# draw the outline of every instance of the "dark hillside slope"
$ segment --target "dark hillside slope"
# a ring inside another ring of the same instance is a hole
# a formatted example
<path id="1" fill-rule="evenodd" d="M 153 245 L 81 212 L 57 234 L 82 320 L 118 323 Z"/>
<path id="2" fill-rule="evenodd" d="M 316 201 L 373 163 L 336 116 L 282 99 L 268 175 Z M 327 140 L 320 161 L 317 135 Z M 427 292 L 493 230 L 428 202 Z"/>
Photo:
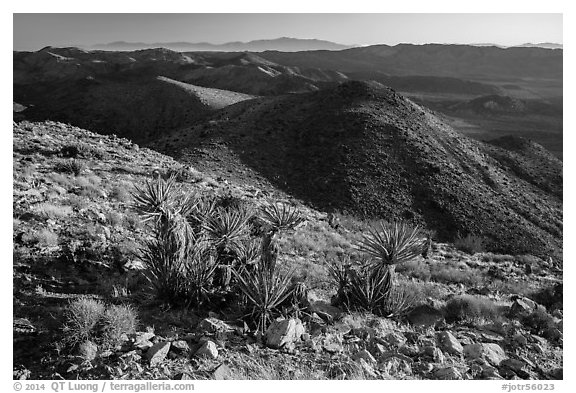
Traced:
<path id="1" fill-rule="evenodd" d="M 469 233 L 486 236 L 493 250 L 540 255 L 561 254 L 562 220 L 562 198 L 540 188 L 529 178 L 521 178 L 502 166 L 490 153 L 497 149 L 463 136 L 442 122 L 429 111 L 420 107 L 389 89 L 365 82 L 348 82 L 332 89 L 311 93 L 253 100 L 226 107 L 205 123 L 180 132 L 158 143 L 157 147 L 209 170 L 222 173 L 232 172 L 235 176 L 242 177 L 244 170 L 230 163 L 242 164 L 262 174 L 276 186 L 322 209 L 329 210 L 344 210 L 367 216 L 377 216 L 387 219 L 408 219 L 436 229 L 443 239 Z"/>

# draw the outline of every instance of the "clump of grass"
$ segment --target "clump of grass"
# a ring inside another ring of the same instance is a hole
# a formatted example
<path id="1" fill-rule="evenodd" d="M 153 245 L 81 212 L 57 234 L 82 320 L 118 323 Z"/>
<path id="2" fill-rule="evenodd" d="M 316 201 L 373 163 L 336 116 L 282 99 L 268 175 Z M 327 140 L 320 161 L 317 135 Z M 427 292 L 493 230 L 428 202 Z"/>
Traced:
<path id="1" fill-rule="evenodd" d="M 464 237 L 458 236 L 454 242 L 454 246 L 459 250 L 467 253 L 471 255 L 478 253 L 485 252 L 485 241 L 483 237 L 477 236 L 472 234 L 468 234 L 468 235 Z"/>
<path id="2" fill-rule="evenodd" d="M 34 231 L 30 233 L 25 233 L 22 237 L 22 241 L 26 243 L 31 243 L 41 247 L 50 247 L 57 246 L 59 239 L 57 234 L 52 231 L 48 229 L 42 229 L 40 230 Z"/>
<path id="3" fill-rule="evenodd" d="M 97 327 L 103 317 L 105 310 L 105 304 L 101 301 L 88 298 L 80 298 L 69 303 L 65 313 L 65 323 L 64 328 L 65 336 L 65 341 L 73 346 L 85 341 L 95 339 Z"/>
<path id="4" fill-rule="evenodd" d="M 102 316 L 104 327 L 102 341 L 107 345 L 113 347 L 120 344 L 124 335 L 135 333 L 138 325 L 138 318 L 134 308 L 129 305 L 110 305 L 105 311 Z"/>
<path id="5" fill-rule="evenodd" d="M 113 211 L 109 211 L 105 214 L 106 220 L 106 222 L 113 226 L 113 227 L 117 227 L 121 226 L 124 220 L 124 216 L 121 214 L 117 212 Z"/>
<path id="6" fill-rule="evenodd" d="M 131 202 L 132 198 L 132 197 L 129 190 L 126 185 L 122 186 L 117 186 L 113 187 L 109 195 L 112 198 L 117 200 L 121 202 L 127 203 Z"/>
<path id="7" fill-rule="evenodd" d="M 51 203 L 43 202 L 38 204 L 33 207 L 33 210 L 42 217 L 55 219 L 56 218 L 61 218 L 69 216 L 72 212 L 71 206 L 65 205 L 56 205 Z"/>
<path id="8" fill-rule="evenodd" d="M 430 279 L 437 282 L 449 284 L 462 284 L 473 287 L 476 287 L 484 284 L 486 278 L 477 270 L 469 268 L 462 268 L 446 263 L 437 263 L 430 266 Z"/>
<path id="9" fill-rule="evenodd" d="M 85 164 L 80 161 L 76 159 L 68 159 L 70 160 L 59 161 L 55 166 L 55 170 L 58 172 L 72 174 L 78 176 L 84 172 L 86 168 L 85 169 Z"/>
<path id="10" fill-rule="evenodd" d="M 115 347 L 122 341 L 122 337 L 135 332 L 138 324 L 138 317 L 134 308 L 128 305 L 107 305 L 101 301 L 85 297 L 83 297 L 70 302 L 65 312 L 65 321 L 63 330 L 65 334 L 64 343 L 74 348 L 79 344 L 87 341 L 91 341 L 102 347 L 107 348 Z"/>
<path id="11" fill-rule="evenodd" d="M 458 295 L 447 301 L 445 308 L 445 317 L 448 322 L 468 322 L 491 321 L 496 321 L 500 317 L 500 313 L 496 304 L 488 299 L 476 296 L 468 295 Z"/>

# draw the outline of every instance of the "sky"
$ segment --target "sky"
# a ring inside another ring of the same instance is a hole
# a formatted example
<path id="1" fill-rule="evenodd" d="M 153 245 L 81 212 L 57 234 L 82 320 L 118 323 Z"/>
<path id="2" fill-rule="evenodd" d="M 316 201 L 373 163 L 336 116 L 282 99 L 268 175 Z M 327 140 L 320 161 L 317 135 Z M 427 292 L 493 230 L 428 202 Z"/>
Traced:
<path id="1" fill-rule="evenodd" d="M 362 45 L 410 43 L 418 44 L 431 43 L 448 43 L 465 44 L 492 43 L 507 46 L 522 44 L 548 42 L 563 43 L 562 28 L 562 13 L 517 14 L 493 13 L 442 14 L 430 13 L 309 14 L 280 13 L 272 14 L 228 14 L 224 13 L 208 14 L 98 14 L 94 13 L 74 14 L 47 14 L 15 13 L 13 17 L 13 50 L 37 50 L 47 46 L 62 46 L 89 45 L 119 41 L 155 43 L 182 41 L 189 42 L 208 42 L 216 44 L 233 41 L 244 41 L 285 37 L 321 39 L 349 45 Z"/>

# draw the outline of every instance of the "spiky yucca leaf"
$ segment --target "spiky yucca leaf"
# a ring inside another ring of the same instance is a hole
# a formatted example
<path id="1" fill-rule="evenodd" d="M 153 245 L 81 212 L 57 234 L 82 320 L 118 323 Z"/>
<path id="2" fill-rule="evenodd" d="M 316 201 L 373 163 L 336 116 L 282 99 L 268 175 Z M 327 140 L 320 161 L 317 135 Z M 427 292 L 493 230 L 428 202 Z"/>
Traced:
<path id="1" fill-rule="evenodd" d="M 382 268 L 373 267 L 371 268 L 367 267 L 357 271 L 353 270 L 349 270 L 350 285 L 349 288 L 351 307 L 375 313 L 377 313 L 388 296 L 392 288 L 392 274 L 386 267 Z"/>
<path id="2" fill-rule="evenodd" d="M 176 195 L 177 191 L 175 179 L 172 177 L 167 180 L 158 177 L 151 181 L 147 180 L 143 186 L 136 185 L 135 189 L 132 193 L 135 208 L 143 217 L 145 222 L 153 219 L 158 220 L 161 216 L 174 211 L 177 204 L 177 200 Z"/>
<path id="3" fill-rule="evenodd" d="M 293 229 L 305 220 L 304 219 L 298 210 L 291 206 L 284 204 L 271 204 L 261 209 L 261 218 L 275 230 L 282 230 Z"/>
<path id="4" fill-rule="evenodd" d="M 392 265 L 407 262 L 421 254 L 425 240 L 421 236 L 418 226 L 413 228 L 402 222 L 396 222 L 390 225 L 385 225 L 384 222 L 380 222 L 379 228 L 370 228 L 368 235 L 364 235 L 362 240 L 357 245 L 357 249 L 375 258 L 382 265 Z"/>
<path id="5" fill-rule="evenodd" d="M 203 226 L 209 239 L 217 250 L 224 251 L 231 251 L 236 252 L 241 246 L 241 242 L 249 234 L 249 229 L 247 224 L 248 218 L 243 211 L 222 209 L 218 209 L 215 214 L 207 218 Z"/>
<path id="6" fill-rule="evenodd" d="M 280 304 L 292 294 L 290 287 L 292 273 L 284 274 L 277 270 L 271 270 L 264 268 L 258 268 L 251 270 L 242 268 L 237 270 L 233 270 L 234 275 L 237 280 L 238 287 L 242 293 L 246 296 L 251 309 L 250 315 L 258 330 L 264 332 L 268 326 L 273 316 Z"/>

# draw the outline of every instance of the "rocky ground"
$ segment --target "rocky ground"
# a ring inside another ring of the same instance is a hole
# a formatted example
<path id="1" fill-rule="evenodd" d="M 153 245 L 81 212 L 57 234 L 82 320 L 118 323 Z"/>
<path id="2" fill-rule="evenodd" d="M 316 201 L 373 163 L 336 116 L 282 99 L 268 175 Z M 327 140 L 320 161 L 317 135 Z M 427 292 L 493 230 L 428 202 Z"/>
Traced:
<path id="1" fill-rule="evenodd" d="M 62 123 L 14 123 L 13 239 L 14 287 L 14 378 L 25 379 L 459 379 L 562 379 L 563 364 L 562 263 L 527 255 L 504 255 L 481 252 L 470 255 L 447 243 L 434 243 L 430 253 L 396 269 L 398 285 L 414 290 L 414 301 L 406 315 L 390 318 L 340 309 L 329 303 L 336 289 L 323 265 L 331 260 L 356 253 L 353 246 L 369 223 L 344 214 L 331 218 L 279 192 L 270 192 L 198 172 L 152 150 L 141 148 L 126 139 L 98 135 Z M 145 227 L 131 207 L 131 190 L 154 176 L 177 172 L 181 185 L 194 193 L 232 195 L 258 205 L 272 199 L 287 201 L 297 206 L 307 221 L 280 239 L 280 262 L 295 269 L 309 288 L 308 307 L 299 317 L 275 321 L 264 334 L 254 334 L 233 309 L 199 310 L 165 308 L 156 302 L 140 270 L 144 267 L 135 255 L 139 242 L 146 237 Z M 88 341 L 70 352 L 63 343 L 65 312 L 71 301 L 81 298 L 96 299 L 108 305 L 130 305 L 139 318 L 135 331 L 121 332 L 118 344 L 108 349 Z"/>

